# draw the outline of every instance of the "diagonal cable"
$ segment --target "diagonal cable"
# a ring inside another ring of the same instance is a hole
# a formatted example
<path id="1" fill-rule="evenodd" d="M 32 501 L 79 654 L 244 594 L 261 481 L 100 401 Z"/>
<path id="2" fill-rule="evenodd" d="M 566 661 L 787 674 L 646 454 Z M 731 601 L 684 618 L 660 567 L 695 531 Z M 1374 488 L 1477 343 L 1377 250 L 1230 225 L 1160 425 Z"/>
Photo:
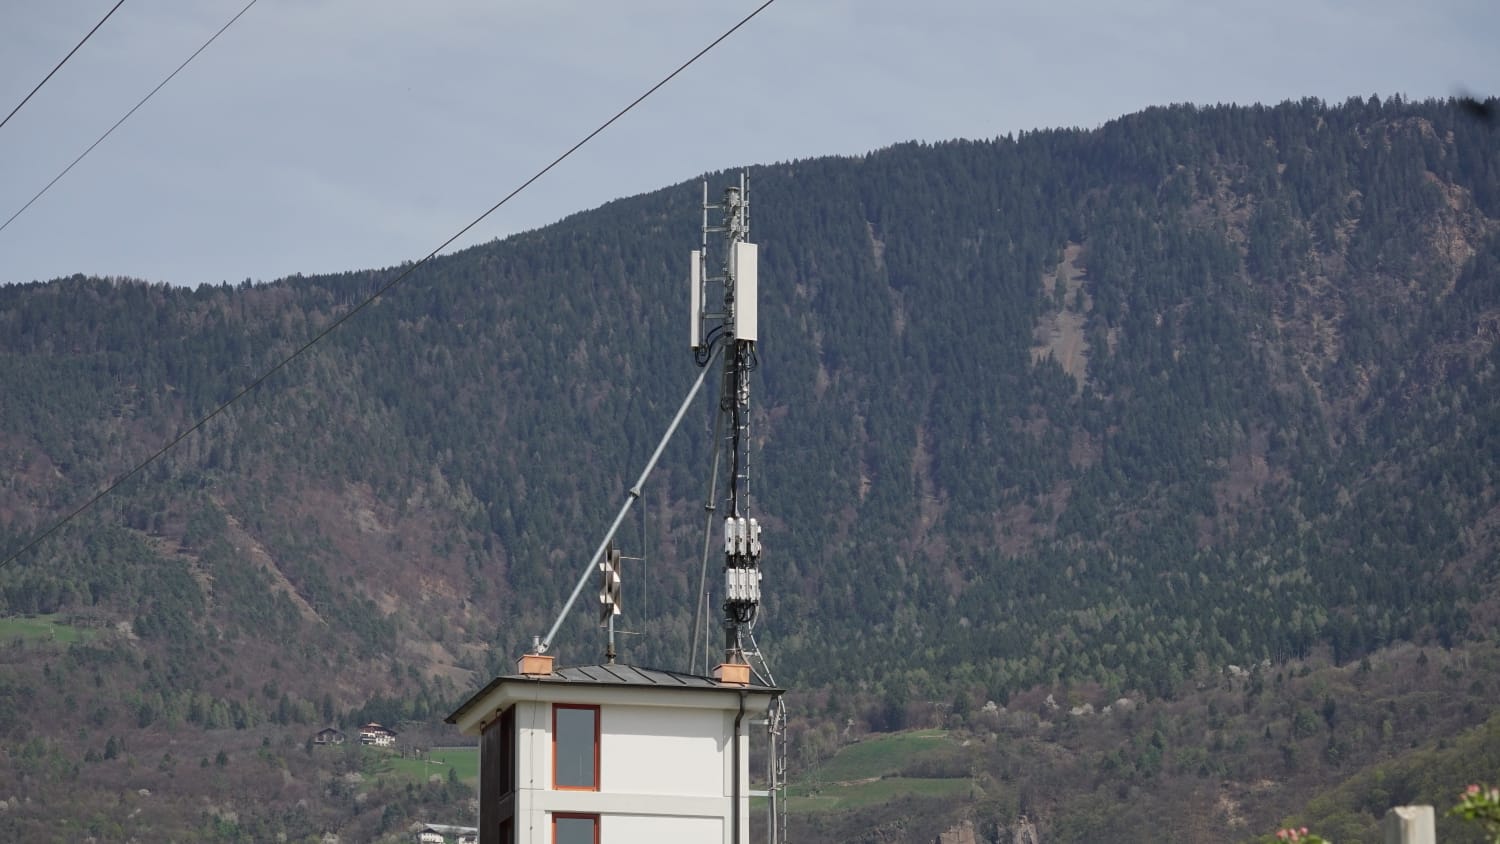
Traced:
<path id="1" fill-rule="evenodd" d="M 123 4 L 124 0 L 119 0 L 104 16 L 83 38 L 26 96 L 4 119 L 0 121 L 1 129 L 52 77 L 94 34 L 114 13 Z"/>
<path id="2" fill-rule="evenodd" d="M 450 245 L 562 162 L 696 62 L 776 1 L 766 0 L 751 12 L 627 105 L 422 258 L 406 268 L 345 314 L 334 320 L 306 342 L 152 454 L 0 562 L 0 569 L 5 568 L 81 514 L 248 394 L 309 349 L 404 280 Z"/>
<path id="3" fill-rule="evenodd" d="M 121 125 L 148 101 L 252 7 L 259 0 L 251 0 L 240 11 L 196 50 L 144 97 L 138 102 L 24 205 L 0 226 L 1 232 L 39 199 Z"/>

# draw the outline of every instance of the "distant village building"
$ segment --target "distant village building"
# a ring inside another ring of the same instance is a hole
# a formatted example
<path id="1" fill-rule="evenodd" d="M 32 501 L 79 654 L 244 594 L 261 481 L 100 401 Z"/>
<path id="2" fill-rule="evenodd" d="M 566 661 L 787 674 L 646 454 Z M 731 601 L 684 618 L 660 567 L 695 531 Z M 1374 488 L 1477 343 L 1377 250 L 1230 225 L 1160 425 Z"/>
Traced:
<path id="1" fill-rule="evenodd" d="M 340 745 L 345 743 L 346 738 L 343 732 L 335 728 L 330 727 L 319 731 L 313 738 L 314 745 Z"/>
<path id="2" fill-rule="evenodd" d="M 477 844 L 477 828 L 442 824 L 427 824 L 418 831 L 416 837 L 417 844 L 448 844 L 452 842 L 459 844 Z"/>
<path id="3" fill-rule="evenodd" d="M 770 702 L 781 690 L 751 683 L 748 670 L 735 681 L 618 664 L 590 665 L 553 670 L 551 657 L 528 655 L 521 660 L 522 673 L 498 677 L 446 719 L 467 735 L 480 735 L 480 844 L 647 844 L 651 842 L 738 843 L 749 840 L 749 733 L 753 719 L 763 718 Z"/>
<path id="4" fill-rule="evenodd" d="M 360 744 L 385 747 L 393 745 L 397 734 L 379 723 L 371 722 L 359 727 Z"/>

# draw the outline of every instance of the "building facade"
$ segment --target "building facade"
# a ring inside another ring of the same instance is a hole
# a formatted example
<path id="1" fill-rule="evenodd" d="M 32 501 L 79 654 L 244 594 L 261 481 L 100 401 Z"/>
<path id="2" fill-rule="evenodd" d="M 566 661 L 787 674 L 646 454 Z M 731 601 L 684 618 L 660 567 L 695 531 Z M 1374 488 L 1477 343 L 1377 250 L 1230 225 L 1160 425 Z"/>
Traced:
<path id="1" fill-rule="evenodd" d="M 392 746 L 395 742 L 396 733 L 380 724 L 372 722 L 359 727 L 360 744 L 384 747 Z"/>
<path id="2" fill-rule="evenodd" d="M 778 689 L 748 684 L 723 683 L 713 678 L 614 664 L 552 670 L 548 659 L 544 671 L 499 677 L 447 719 L 466 734 L 480 736 L 480 844 L 653 844 L 658 841 L 749 844 L 749 730 L 751 721 L 761 719 Z"/>
<path id="3" fill-rule="evenodd" d="M 335 728 L 330 727 L 319 731 L 313 738 L 313 742 L 318 745 L 339 745 L 344 743 L 346 739 L 345 734 L 341 731 Z"/>

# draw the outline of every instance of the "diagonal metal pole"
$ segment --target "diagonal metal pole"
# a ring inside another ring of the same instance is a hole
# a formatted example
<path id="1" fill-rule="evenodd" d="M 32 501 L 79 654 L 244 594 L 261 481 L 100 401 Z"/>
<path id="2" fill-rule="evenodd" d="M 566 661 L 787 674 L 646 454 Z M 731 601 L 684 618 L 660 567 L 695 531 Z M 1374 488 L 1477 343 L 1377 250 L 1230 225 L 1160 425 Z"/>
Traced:
<path id="1" fill-rule="evenodd" d="M 707 608 L 706 589 L 706 580 L 714 515 L 716 507 L 717 485 L 720 458 L 722 453 L 720 438 L 725 414 L 721 410 L 715 414 L 715 423 L 713 431 L 713 459 L 710 484 L 705 507 L 706 512 L 702 555 L 693 626 L 690 636 L 691 646 L 689 666 L 689 673 L 697 672 L 698 645 L 701 640 L 705 642 L 705 661 L 707 657 L 707 632 L 699 636 L 700 627 L 704 622 L 703 616 Z"/>
<path id="2" fill-rule="evenodd" d="M 716 348 L 714 353 L 682 403 L 635 485 L 628 490 L 627 498 L 604 537 L 590 558 L 569 598 L 550 629 L 537 645 L 535 653 L 544 654 L 550 648 L 557 633 L 594 571 L 595 566 L 641 492 L 643 486 L 665 448 L 703 384 L 720 350 Z"/>

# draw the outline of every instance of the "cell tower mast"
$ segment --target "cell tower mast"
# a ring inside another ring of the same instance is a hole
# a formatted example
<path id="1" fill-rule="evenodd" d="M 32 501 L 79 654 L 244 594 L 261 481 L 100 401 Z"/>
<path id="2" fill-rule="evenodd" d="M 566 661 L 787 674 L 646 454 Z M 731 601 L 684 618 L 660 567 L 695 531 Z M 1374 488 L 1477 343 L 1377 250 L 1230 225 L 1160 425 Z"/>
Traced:
<path id="1" fill-rule="evenodd" d="M 738 185 L 726 188 L 721 204 L 710 205 L 706 181 L 704 185 L 702 239 L 700 249 L 693 251 L 691 266 L 691 344 L 699 366 L 707 365 L 716 344 L 723 346 L 723 370 L 718 408 L 722 455 L 728 467 L 724 497 L 724 592 L 722 605 L 724 636 L 723 666 L 749 666 L 747 657 L 757 650 L 750 645 L 749 626 L 753 623 L 760 603 L 760 524 L 750 514 L 749 441 L 750 373 L 756 366 L 758 267 L 756 245 L 748 241 L 749 227 L 748 179 L 741 173 Z M 711 235 L 722 235 L 720 249 L 711 249 Z M 721 212 L 717 226 L 711 223 L 710 213 Z"/>
<path id="2" fill-rule="evenodd" d="M 750 373 L 757 367 L 758 313 L 758 248 L 749 241 L 750 206 L 748 175 L 741 173 L 738 183 L 725 189 L 721 203 L 710 204 L 707 181 L 703 185 L 701 241 L 690 262 L 690 343 L 699 367 L 708 366 L 722 350 L 721 385 L 715 429 L 715 456 L 706 508 L 709 514 L 704 547 L 703 580 L 695 616 L 690 670 L 696 670 L 701 615 L 707 604 L 706 573 L 721 461 L 727 468 L 723 504 L 724 589 L 722 598 L 723 662 L 712 673 L 722 681 L 748 683 L 752 674 L 768 686 L 776 683 L 754 637 L 754 627 L 761 600 L 761 525 L 751 514 L 750 475 Z M 786 712 L 780 695 L 773 700 L 763 722 L 768 732 L 767 781 L 767 839 L 771 844 L 786 841 Z M 703 648 L 706 663 L 710 648 Z"/>

